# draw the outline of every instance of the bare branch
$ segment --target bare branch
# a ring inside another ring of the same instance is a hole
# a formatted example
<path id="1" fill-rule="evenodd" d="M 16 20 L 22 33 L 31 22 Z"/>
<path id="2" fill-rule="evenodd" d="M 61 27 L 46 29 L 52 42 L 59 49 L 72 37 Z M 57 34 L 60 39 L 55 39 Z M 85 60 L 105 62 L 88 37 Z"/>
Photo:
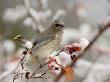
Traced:
<path id="1" fill-rule="evenodd" d="M 71 67 L 75 65 L 75 62 L 85 54 L 92 46 L 96 41 L 98 38 L 99 40 L 99 38 L 110 26 L 110 20 L 106 19 L 108 20 L 106 20 L 101 24 L 99 25 L 100 29 L 99 31 L 93 39 L 94 40 L 91 40 L 90 44 L 85 48 L 83 52 L 79 54 L 75 61 L 70 64 L 69 66 L 71 66 Z M 58 82 L 63 75 L 65 73 L 61 72 L 61 74 L 57 76 L 54 82 Z"/>

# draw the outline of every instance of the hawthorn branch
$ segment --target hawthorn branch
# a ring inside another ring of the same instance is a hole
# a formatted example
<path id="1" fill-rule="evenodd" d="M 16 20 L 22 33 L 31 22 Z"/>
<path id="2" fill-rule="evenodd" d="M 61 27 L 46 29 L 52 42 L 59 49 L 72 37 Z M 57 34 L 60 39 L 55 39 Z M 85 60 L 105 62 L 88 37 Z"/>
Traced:
<path id="1" fill-rule="evenodd" d="M 99 29 L 100 28 L 98 33 L 96 35 L 91 41 L 89 45 L 84 49 L 84 51 L 79 54 L 75 61 L 74 61 L 69 65 L 70 67 L 74 66 L 76 61 L 78 61 L 78 59 L 82 57 L 92 46 L 99 38 L 110 26 L 110 20 L 106 19 L 108 20 L 106 20 L 101 24 L 99 25 Z M 61 72 L 56 78 L 54 82 L 58 82 L 63 75 L 65 73 Z"/>

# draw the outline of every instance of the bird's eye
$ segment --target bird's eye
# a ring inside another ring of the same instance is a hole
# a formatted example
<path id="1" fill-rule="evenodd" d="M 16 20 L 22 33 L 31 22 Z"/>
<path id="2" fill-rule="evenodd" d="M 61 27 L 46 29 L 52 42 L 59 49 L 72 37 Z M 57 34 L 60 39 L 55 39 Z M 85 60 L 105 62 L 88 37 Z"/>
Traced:
<path id="1" fill-rule="evenodd" d="M 63 27 L 65 26 L 60 24 L 55 24 L 56 27 L 60 26 Z"/>
<path id="2" fill-rule="evenodd" d="M 58 25 L 60 24 L 55 24 L 56 27 L 60 26 Z"/>

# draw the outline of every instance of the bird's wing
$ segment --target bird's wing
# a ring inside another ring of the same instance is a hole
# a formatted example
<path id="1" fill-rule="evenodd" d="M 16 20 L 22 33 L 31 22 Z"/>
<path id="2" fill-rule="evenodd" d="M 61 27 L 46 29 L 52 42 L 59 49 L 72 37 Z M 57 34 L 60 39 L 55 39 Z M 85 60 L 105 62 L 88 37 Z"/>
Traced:
<path id="1" fill-rule="evenodd" d="M 50 35 L 43 35 L 45 36 L 41 36 L 37 38 L 34 42 L 34 44 L 33 48 L 35 49 L 42 46 L 46 45 L 49 41 L 53 40 L 54 36 Z"/>

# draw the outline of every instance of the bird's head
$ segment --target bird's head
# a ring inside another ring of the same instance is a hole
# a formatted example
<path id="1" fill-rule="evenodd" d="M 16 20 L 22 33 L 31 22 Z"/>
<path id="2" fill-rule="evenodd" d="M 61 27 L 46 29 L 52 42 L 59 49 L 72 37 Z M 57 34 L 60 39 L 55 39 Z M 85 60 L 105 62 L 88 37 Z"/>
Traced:
<path id="1" fill-rule="evenodd" d="M 56 19 L 55 21 L 54 19 L 53 26 L 54 30 L 58 31 L 62 30 L 64 26 L 64 22 L 62 20 L 58 19 Z"/>

